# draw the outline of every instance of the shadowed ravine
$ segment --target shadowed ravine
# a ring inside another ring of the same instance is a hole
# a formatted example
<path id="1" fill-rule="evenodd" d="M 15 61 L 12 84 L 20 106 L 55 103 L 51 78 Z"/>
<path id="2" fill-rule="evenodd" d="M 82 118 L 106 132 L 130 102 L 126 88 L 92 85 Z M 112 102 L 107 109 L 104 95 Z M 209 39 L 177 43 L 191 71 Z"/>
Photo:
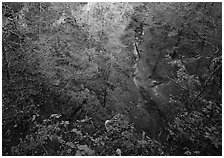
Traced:
<path id="1" fill-rule="evenodd" d="M 161 87 L 162 88 L 165 86 L 163 84 L 157 85 L 157 81 L 151 79 L 147 76 L 151 76 L 148 65 L 143 57 L 136 57 L 136 62 L 134 68 L 135 68 L 134 75 L 133 79 L 134 83 L 138 90 L 138 104 L 135 109 L 132 109 L 129 114 L 130 121 L 134 123 L 134 126 L 137 130 L 146 132 L 146 133 L 149 137 L 153 138 L 157 137 L 157 134 L 165 127 L 164 122 L 166 122 L 165 110 L 169 103 L 169 93 L 166 97 L 161 91 Z M 134 49 L 134 55 L 137 55 L 136 51 L 138 50 L 136 46 L 136 49 Z"/>

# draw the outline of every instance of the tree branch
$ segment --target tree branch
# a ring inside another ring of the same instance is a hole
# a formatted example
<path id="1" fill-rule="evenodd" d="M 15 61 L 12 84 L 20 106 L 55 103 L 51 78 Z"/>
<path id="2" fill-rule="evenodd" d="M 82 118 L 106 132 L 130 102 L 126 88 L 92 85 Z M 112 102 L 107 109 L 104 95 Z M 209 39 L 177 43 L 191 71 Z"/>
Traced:
<path id="1" fill-rule="evenodd" d="M 214 75 L 218 70 L 219 68 L 220 70 L 221 66 L 220 64 L 209 76 L 205 82 L 202 89 L 201 90 L 194 100 L 191 101 L 191 103 L 194 103 L 201 95 L 204 91 L 209 81 L 212 77 L 213 75 L 214 77 Z"/>

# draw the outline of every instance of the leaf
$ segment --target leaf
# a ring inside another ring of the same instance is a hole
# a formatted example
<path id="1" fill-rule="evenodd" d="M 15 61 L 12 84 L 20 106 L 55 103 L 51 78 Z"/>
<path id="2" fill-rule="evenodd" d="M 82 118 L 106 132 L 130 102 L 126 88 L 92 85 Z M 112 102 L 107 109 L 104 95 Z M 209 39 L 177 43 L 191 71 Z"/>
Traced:
<path id="1" fill-rule="evenodd" d="M 80 150 L 87 150 L 88 148 L 88 146 L 86 145 L 79 145 L 78 148 Z"/>
<path id="2" fill-rule="evenodd" d="M 82 135 L 81 131 L 79 131 L 75 128 L 70 131 L 73 132 L 79 135 Z"/>
<path id="3" fill-rule="evenodd" d="M 78 146 L 79 151 L 80 150 L 83 150 L 88 156 L 92 156 L 95 155 L 95 151 L 90 149 L 87 145 L 82 145 Z"/>
<path id="4" fill-rule="evenodd" d="M 67 126 L 69 123 L 69 121 L 65 121 L 64 123 L 64 127 L 68 127 Z"/>
<path id="5" fill-rule="evenodd" d="M 213 143 L 211 144 L 214 144 L 216 148 L 219 148 L 219 144 L 221 147 L 222 143 L 223 142 L 215 140 L 211 142 Z"/>
<path id="6" fill-rule="evenodd" d="M 117 155 L 121 156 L 121 152 L 122 153 L 120 149 L 118 148 L 116 151 Z"/>
<path id="7" fill-rule="evenodd" d="M 67 152 L 69 155 L 72 151 L 72 149 L 68 149 Z"/>
<path id="8" fill-rule="evenodd" d="M 189 155 L 193 154 L 189 151 L 184 152 L 185 155 Z"/>
<path id="9" fill-rule="evenodd" d="M 59 114 L 53 114 L 49 117 L 52 118 L 60 118 L 62 116 Z"/>
<path id="10" fill-rule="evenodd" d="M 194 154 L 200 154 L 200 151 L 193 151 Z"/>
<path id="11" fill-rule="evenodd" d="M 60 144 L 61 143 L 65 140 L 63 140 L 62 137 L 58 136 L 57 138 Z"/>
<path id="12" fill-rule="evenodd" d="M 67 142 L 66 145 L 67 145 L 71 148 L 75 148 L 76 147 L 74 143 L 70 142 Z"/>
<path id="13" fill-rule="evenodd" d="M 6 132 L 6 134 L 8 137 L 11 133 L 11 130 L 9 128 Z"/>
<path id="14" fill-rule="evenodd" d="M 83 156 L 84 154 L 82 151 L 78 150 L 77 151 L 75 155 L 76 156 Z"/>

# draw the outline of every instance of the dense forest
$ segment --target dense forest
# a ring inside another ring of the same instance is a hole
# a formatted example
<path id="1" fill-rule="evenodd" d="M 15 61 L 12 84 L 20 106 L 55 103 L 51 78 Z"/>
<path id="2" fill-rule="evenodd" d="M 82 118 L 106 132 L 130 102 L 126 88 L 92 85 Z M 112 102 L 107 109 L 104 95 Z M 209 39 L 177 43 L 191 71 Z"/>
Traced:
<path id="1" fill-rule="evenodd" d="M 147 155 L 158 156 L 181 156 L 222 155 L 222 3 L 202 2 L 192 3 L 127 2 L 108 3 L 89 2 L 63 3 L 31 2 L 3 2 L 2 7 L 2 155 L 58 156 L 62 155 L 87 156 L 135 156 Z"/>

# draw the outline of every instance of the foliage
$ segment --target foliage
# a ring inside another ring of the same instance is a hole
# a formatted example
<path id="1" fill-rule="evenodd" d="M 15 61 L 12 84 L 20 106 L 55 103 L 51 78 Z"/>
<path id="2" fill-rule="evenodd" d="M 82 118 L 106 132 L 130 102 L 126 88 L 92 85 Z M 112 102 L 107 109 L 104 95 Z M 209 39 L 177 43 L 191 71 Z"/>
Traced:
<path id="1" fill-rule="evenodd" d="M 3 46 L 2 55 L 3 117 L 2 121 L 3 141 L 3 155 L 74 155 L 78 156 L 119 155 L 221 155 L 222 141 L 221 135 L 222 131 L 222 101 L 222 48 L 221 3 L 212 3 L 208 2 L 198 3 L 92 3 L 45 3 L 41 2 L 29 3 L 4 3 L 2 5 L 2 40 Z M 149 88 L 138 89 L 133 82 L 133 74 L 137 65 L 145 70 L 143 75 L 148 76 L 150 81 L 156 81 L 157 85 Z M 150 127 L 159 129 L 155 138 L 141 137 L 139 133 L 143 129 L 149 133 L 157 130 Z M 137 126 L 132 124 L 130 117 L 141 121 Z M 138 49 L 140 56 L 139 61 L 133 53 L 134 49 Z"/>
<path id="2" fill-rule="evenodd" d="M 99 131 L 95 129 L 94 122 L 92 122 L 91 118 L 86 117 L 81 120 L 77 120 L 71 124 L 72 123 L 68 121 L 64 121 L 60 114 L 52 114 L 50 118 L 46 119 L 40 124 L 36 122 L 35 117 L 33 120 L 33 128 L 35 131 L 31 134 L 26 136 L 17 146 L 13 146 L 11 150 L 13 155 L 66 155 L 71 155 L 82 156 L 86 155 L 90 156 L 97 155 L 117 155 L 116 150 L 114 150 L 114 146 L 115 147 L 121 150 L 121 155 L 159 155 L 163 154 L 162 148 L 159 143 L 150 139 L 141 140 L 134 134 L 133 127 L 129 124 L 128 126 L 124 126 L 124 124 L 120 124 L 122 118 L 121 115 L 114 117 L 112 124 L 116 126 L 113 130 L 105 131 L 104 128 L 100 130 L 101 134 L 97 134 Z M 81 132 L 86 128 L 86 134 Z"/>
<path id="3" fill-rule="evenodd" d="M 205 106 L 202 110 L 201 112 L 195 111 L 190 113 L 186 112 L 176 118 L 172 127 L 172 135 L 169 139 L 169 143 L 174 144 L 176 145 L 172 146 L 171 152 L 172 151 L 174 155 L 182 155 L 184 152 L 184 155 L 219 155 L 221 152 L 222 139 L 221 135 L 222 131 L 220 127 L 221 127 L 221 109 L 219 105 L 215 105 L 215 103 L 209 102 L 204 102 Z"/>

